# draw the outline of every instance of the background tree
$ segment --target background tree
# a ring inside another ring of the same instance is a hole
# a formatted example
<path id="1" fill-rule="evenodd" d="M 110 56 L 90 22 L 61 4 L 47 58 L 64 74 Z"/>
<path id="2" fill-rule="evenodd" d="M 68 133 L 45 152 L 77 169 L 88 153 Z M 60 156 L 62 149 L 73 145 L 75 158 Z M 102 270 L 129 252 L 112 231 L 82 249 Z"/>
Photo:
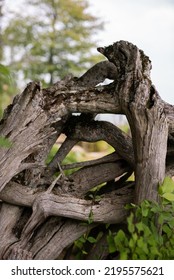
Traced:
<path id="1" fill-rule="evenodd" d="M 5 60 L 14 72 L 24 80 L 34 80 L 38 79 L 47 84 L 51 84 L 60 78 L 71 72 L 76 75 L 85 70 L 92 63 L 96 62 L 98 56 L 92 55 L 92 50 L 96 43 L 91 36 L 102 27 L 102 25 L 97 18 L 91 15 L 88 11 L 89 6 L 87 1 L 81 0 L 42 0 L 31 0 L 29 1 L 25 1 L 22 6 L 23 12 L 21 14 L 21 9 L 17 12 L 13 13 L 8 25 L 3 31 L 3 38 L 6 51 L 6 55 Z"/>
<path id="2" fill-rule="evenodd" d="M 10 70 L 2 64 L 3 57 L 4 53 L 4 40 L 2 32 L 3 28 L 4 16 L 4 10 L 3 10 L 5 2 L 4 0 L 0 0 L 0 118 L 2 114 L 7 105 L 11 102 L 11 97 L 13 93 L 14 95 L 14 88 L 13 91 L 11 86 L 13 81 Z"/>
<path id="3" fill-rule="evenodd" d="M 3 16 L 2 9 L 4 1 L 5 0 L 0 0 L 0 62 L 2 59 L 2 46 L 3 48 L 2 43 L 2 18 Z"/>

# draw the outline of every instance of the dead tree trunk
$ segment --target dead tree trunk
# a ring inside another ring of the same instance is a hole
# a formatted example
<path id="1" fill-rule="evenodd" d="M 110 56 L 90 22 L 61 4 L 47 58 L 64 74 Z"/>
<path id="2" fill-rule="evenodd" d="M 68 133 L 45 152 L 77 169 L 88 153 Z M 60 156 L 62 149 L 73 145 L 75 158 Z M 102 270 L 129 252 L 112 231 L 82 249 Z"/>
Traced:
<path id="1" fill-rule="evenodd" d="M 0 216 L 0 259 L 61 259 L 65 249 L 84 233 L 102 223 L 120 224 L 125 220 L 127 213 L 124 207 L 127 203 L 134 202 L 139 203 L 145 199 L 158 201 L 157 190 L 158 184 L 164 179 L 165 175 L 173 175 L 173 163 L 172 159 L 173 149 L 174 115 L 173 106 L 166 103 L 160 98 L 150 79 L 151 62 L 145 54 L 135 46 L 128 42 L 120 41 L 108 47 L 97 49 L 109 59 L 99 63 L 90 69 L 81 78 L 75 78 L 70 76 L 46 89 L 42 89 L 40 84 L 35 82 L 28 84 L 24 92 L 15 97 L 14 101 L 6 110 L 0 124 L 1 135 L 8 138 L 12 143 L 11 148 L 0 148 L 0 197 L 1 201 Z M 94 142 L 100 140 L 104 140 L 114 147 L 115 152 L 97 160 L 65 166 L 61 165 L 63 160 L 75 144 L 80 141 Z M 109 122 L 95 121 L 94 116 L 99 113 L 125 114 L 131 127 L 132 138 Z M 51 162 L 47 166 L 45 163 L 50 150 L 61 133 L 66 134 L 66 139 Z M 86 198 L 86 194 L 94 187 L 102 183 L 106 183 L 100 190 L 100 200 Z M 62 169 L 70 169 L 75 167 L 80 168 L 69 176 L 65 176 Z M 106 78 L 114 80 L 111 84 L 104 86 L 96 86 Z M 132 172 L 135 172 L 135 189 L 132 183 L 126 181 Z M 71 113 L 81 113 L 81 116 L 75 116 Z M 59 176 L 55 176 L 59 171 Z"/>

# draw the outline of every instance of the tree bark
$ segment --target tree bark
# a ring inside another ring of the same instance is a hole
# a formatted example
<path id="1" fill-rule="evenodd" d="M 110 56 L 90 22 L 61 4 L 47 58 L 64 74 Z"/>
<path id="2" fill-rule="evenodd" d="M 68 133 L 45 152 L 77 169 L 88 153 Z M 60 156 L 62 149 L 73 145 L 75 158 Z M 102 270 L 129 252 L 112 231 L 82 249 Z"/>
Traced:
<path id="1" fill-rule="evenodd" d="M 80 78 L 69 76 L 46 89 L 42 89 L 40 83 L 36 82 L 29 83 L 23 92 L 15 97 L 13 102 L 6 110 L 0 124 L 1 135 L 8 138 L 12 144 L 10 148 L 0 148 L 0 197 L 1 201 L 0 216 L 0 259 L 60 259 L 66 249 L 83 234 L 103 223 L 111 223 L 119 225 L 125 221 L 127 214 L 125 204 L 133 202 L 140 203 L 145 199 L 158 201 L 157 187 L 167 174 L 173 175 L 173 159 L 174 107 L 161 99 L 151 81 L 150 76 L 151 63 L 148 57 L 133 44 L 123 41 L 119 41 L 111 46 L 97 49 L 109 59 L 99 63 L 90 69 Z M 114 153 L 92 161 L 76 163 L 66 166 L 62 162 L 73 147 L 80 141 L 95 142 L 99 140 L 104 140 L 114 148 Z M 127 135 L 116 126 L 108 122 L 96 121 L 95 116 L 100 113 L 126 114 L 131 130 L 131 136 Z M 54 157 L 49 164 L 45 163 L 52 147 L 62 132 L 67 136 L 65 140 Z M 71 175 L 65 176 L 63 169 L 80 168 L 74 170 Z M 98 85 L 107 78 L 114 80 L 108 85 Z M 126 181 L 133 171 L 135 175 L 135 182 Z M 100 185 L 100 189 L 96 189 L 96 193 L 91 192 L 93 188 Z M 80 116 L 71 115 L 80 112 Z"/>
<path id="2" fill-rule="evenodd" d="M 164 180 L 165 174 L 165 166 L 167 149 L 168 127 L 167 119 L 164 106 L 164 102 L 160 99 L 156 90 L 152 84 L 150 77 L 151 62 L 147 56 L 135 46 L 129 43 L 121 41 L 113 45 L 100 50 L 108 59 L 116 65 L 120 72 L 119 82 L 117 83 L 116 92 L 122 109 L 127 118 L 131 128 L 134 151 L 135 163 L 136 168 L 135 169 L 136 185 L 135 190 L 135 203 L 138 204 L 145 199 L 157 201 L 158 197 L 157 189 L 159 184 Z"/>

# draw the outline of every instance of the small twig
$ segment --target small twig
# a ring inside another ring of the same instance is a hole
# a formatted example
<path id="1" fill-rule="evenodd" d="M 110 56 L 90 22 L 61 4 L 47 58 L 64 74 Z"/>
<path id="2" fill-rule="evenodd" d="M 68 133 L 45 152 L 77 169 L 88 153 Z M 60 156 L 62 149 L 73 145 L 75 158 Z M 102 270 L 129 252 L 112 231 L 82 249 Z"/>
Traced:
<path id="1" fill-rule="evenodd" d="M 51 192 L 59 179 L 61 178 L 62 174 L 63 173 L 59 174 L 58 178 L 57 176 L 56 178 L 49 187 L 46 192 L 47 193 L 51 193 Z"/>
<path id="2" fill-rule="evenodd" d="M 59 162 L 57 162 L 58 167 L 61 174 L 60 175 L 64 178 L 66 178 L 65 174 Z"/>

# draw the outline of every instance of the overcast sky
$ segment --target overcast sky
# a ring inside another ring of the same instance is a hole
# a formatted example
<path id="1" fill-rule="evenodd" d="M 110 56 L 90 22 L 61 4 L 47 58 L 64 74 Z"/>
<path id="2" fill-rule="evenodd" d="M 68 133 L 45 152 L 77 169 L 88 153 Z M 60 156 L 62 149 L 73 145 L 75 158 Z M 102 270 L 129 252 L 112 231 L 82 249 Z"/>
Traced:
<path id="1" fill-rule="evenodd" d="M 105 22 L 105 30 L 98 35 L 102 46 L 106 46 L 120 40 L 126 40 L 134 44 L 145 52 L 145 54 L 149 56 L 152 62 L 152 80 L 162 98 L 169 103 L 174 104 L 174 0 L 88 0 L 91 5 L 91 10 L 95 16 L 100 16 Z"/>
<path id="2" fill-rule="evenodd" d="M 152 62 L 152 80 L 162 98 L 169 103 L 174 104 L 174 0 L 88 0 L 91 6 L 90 11 L 95 15 L 101 18 L 105 23 L 105 30 L 98 33 L 98 42 L 99 46 L 106 46 L 120 40 L 125 40 L 137 45 L 137 47 L 143 50 L 150 58 Z M 7 4 L 16 8 L 21 1 L 22 0 L 6 0 Z"/>

